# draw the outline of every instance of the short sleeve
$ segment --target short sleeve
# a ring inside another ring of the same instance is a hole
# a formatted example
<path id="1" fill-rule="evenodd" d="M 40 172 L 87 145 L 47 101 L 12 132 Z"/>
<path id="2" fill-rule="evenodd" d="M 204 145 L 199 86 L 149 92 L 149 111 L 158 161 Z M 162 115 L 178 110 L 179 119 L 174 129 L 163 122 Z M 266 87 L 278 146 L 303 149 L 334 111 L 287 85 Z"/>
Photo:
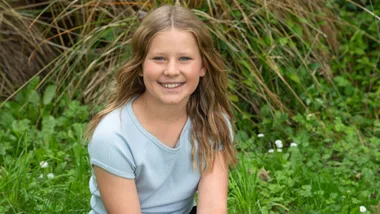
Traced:
<path id="1" fill-rule="evenodd" d="M 226 114 L 223 114 L 224 117 L 227 122 L 228 127 L 229 129 L 231 140 L 232 144 L 234 140 L 234 133 L 231 122 Z"/>
<path id="2" fill-rule="evenodd" d="M 98 127 L 95 131 L 89 144 L 88 148 L 90 159 L 91 165 L 95 165 L 105 170 L 110 173 L 121 177 L 130 179 L 134 179 L 135 177 L 136 164 L 130 147 L 124 136 L 116 131 L 104 129 Z"/>
<path id="3" fill-rule="evenodd" d="M 229 133 L 231 138 L 231 143 L 235 142 L 234 141 L 234 134 L 231 122 L 228 117 L 224 112 L 223 115 L 223 116 L 227 123 L 229 129 Z M 220 150 L 218 151 L 222 151 L 224 148 L 223 143 L 220 143 L 217 148 Z"/>

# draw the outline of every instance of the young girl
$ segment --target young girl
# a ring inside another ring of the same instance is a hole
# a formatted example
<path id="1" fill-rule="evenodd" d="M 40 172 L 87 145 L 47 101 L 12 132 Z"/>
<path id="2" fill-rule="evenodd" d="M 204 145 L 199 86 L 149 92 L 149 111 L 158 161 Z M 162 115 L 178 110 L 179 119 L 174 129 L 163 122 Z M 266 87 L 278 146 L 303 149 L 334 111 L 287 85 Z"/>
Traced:
<path id="1" fill-rule="evenodd" d="M 227 213 L 228 165 L 235 161 L 232 128 L 232 114 L 227 97 L 227 74 L 222 60 L 214 48 L 211 36 L 205 25 L 189 10 L 179 6 L 162 6 L 146 16 L 132 37 L 133 58 L 117 73 L 117 88 L 107 107 L 93 118 L 88 127 L 88 136 L 91 136 L 89 147 L 90 163 L 94 167 L 90 183 L 92 213 L 176 213 L 180 214 L 197 213 Z M 194 208 L 194 195 L 198 190 L 198 203 Z"/>

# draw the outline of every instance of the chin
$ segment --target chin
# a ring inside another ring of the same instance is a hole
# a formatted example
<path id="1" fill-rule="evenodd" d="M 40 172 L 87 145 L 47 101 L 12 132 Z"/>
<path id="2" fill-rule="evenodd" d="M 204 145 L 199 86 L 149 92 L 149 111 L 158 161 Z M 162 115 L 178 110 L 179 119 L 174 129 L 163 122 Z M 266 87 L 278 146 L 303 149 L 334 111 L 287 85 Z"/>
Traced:
<path id="1" fill-rule="evenodd" d="M 160 99 L 163 104 L 170 105 L 178 105 L 186 103 L 186 105 L 189 99 L 189 97 L 175 96 L 163 96 L 161 97 L 160 98 Z"/>
<path id="2" fill-rule="evenodd" d="M 188 99 L 169 99 L 165 98 L 167 99 L 163 98 L 165 99 L 161 99 L 162 103 L 166 104 L 167 105 L 177 105 L 181 104 L 185 102 L 186 102 L 186 104 Z"/>

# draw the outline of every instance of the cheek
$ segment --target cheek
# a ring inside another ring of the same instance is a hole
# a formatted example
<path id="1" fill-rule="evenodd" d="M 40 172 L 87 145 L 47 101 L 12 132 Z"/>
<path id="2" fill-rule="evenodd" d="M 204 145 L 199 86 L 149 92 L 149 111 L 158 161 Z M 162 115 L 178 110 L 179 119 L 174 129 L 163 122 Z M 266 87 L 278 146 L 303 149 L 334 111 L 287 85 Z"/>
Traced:
<path id="1" fill-rule="evenodd" d="M 146 77 L 154 76 L 154 74 L 157 69 L 157 68 L 154 64 L 154 63 L 147 61 L 149 62 L 144 62 L 143 65 L 143 76 Z"/>
<path id="2" fill-rule="evenodd" d="M 201 68 L 201 64 L 196 63 L 196 64 L 191 65 L 191 67 L 189 67 L 189 71 L 191 72 L 191 76 L 194 78 L 199 78 L 202 72 Z"/>

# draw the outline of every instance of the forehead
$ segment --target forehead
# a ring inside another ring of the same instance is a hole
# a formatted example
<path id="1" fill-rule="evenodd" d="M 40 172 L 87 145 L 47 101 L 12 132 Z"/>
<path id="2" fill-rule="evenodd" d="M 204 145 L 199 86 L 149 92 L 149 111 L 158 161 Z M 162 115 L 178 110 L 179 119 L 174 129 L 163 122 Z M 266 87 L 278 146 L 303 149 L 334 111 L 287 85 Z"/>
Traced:
<path id="1" fill-rule="evenodd" d="M 174 28 L 172 28 L 167 30 L 157 33 L 153 38 L 150 45 L 149 50 L 150 53 L 155 52 L 198 52 L 198 46 L 197 41 L 195 37 L 191 32 L 185 30 L 181 30 Z"/>

